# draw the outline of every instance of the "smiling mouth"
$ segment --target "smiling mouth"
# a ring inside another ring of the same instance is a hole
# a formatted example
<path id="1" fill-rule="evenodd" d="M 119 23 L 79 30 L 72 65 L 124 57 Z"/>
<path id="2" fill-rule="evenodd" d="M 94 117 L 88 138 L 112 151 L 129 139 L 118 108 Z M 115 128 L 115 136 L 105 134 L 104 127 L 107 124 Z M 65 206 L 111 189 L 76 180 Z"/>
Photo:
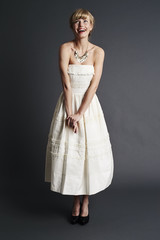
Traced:
<path id="1" fill-rule="evenodd" d="M 77 31 L 80 33 L 82 33 L 86 31 L 85 29 L 81 29 Z"/>

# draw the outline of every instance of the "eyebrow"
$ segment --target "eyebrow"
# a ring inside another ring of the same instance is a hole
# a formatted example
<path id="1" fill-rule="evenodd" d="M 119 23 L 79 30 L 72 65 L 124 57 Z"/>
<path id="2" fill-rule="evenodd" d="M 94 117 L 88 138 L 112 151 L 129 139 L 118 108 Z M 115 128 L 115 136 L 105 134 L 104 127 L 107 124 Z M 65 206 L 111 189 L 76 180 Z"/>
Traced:
<path id="1" fill-rule="evenodd" d="M 88 21 L 87 17 L 86 19 L 80 18 L 80 19 L 87 20 Z M 74 21 L 73 22 L 79 21 L 79 19 L 78 19 Z"/>

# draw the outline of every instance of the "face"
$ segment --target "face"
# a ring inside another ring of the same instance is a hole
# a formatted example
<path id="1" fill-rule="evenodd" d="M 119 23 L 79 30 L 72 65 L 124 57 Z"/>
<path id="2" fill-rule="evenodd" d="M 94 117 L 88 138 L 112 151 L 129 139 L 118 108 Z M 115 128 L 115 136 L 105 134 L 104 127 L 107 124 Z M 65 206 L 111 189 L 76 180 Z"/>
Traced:
<path id="1" fill-rule="evenodd" d="M 81 19 L 76 20 L 73 24 L 73 29 L 74 33 L 77 38 L 83 38 L 88 37 L 89 34 L 92 29 L 92 25 L 91 25 L 89 16 L 88 15 L 86 19 L 79 18 Z"/>

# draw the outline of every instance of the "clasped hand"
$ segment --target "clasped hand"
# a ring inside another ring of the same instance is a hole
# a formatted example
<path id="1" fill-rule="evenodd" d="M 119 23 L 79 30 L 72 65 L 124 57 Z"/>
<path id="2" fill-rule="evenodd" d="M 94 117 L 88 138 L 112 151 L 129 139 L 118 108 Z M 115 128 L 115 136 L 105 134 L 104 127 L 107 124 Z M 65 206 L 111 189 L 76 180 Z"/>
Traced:
<path id="1" fill-rule="evenodd" d="M 70 115 L 66 118 L 67 124 L 68 126 L 73 128 L 74 133 L 77 133 L 78 132 L 78 128 L 79 120 L 81 119 L 82 115 L 78 113 Z"/>

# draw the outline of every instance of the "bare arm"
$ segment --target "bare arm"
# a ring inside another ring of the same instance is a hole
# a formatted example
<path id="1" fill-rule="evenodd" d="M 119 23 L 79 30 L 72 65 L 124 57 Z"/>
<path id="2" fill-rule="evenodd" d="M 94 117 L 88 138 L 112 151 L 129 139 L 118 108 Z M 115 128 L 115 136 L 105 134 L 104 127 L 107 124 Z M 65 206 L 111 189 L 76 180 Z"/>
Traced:
<path id="1" fill-rule="evenodd" d="M 82 116 L 84 114 L 92 100 L 94 95 L 95 94 L 99 84 L 101 78 L 103 67 L 103 65 L 105 54 L 104 50 L 101 48 L 100 48 L 96 50 L 95 57 L 95 63 L 94 67 L 95 71 L 95 74 L 92 79 L 90 85 L 87 90 L 82 101 L 80 108 L 79 108 L 77 113 L 81 115 Z"/>
<path id="2" fill-rule="evenodd" d="M 64 94 L 65 110 L 66 108 L 67 117 L 72 114 L 72 91 L 69 76 L 67 72 L 69 60 L 69 52 L 70 50 L 66 44 L 65 43 L 61 45 L 59 49 L 59 66 L 61 77 L 62 85 Z"/>

